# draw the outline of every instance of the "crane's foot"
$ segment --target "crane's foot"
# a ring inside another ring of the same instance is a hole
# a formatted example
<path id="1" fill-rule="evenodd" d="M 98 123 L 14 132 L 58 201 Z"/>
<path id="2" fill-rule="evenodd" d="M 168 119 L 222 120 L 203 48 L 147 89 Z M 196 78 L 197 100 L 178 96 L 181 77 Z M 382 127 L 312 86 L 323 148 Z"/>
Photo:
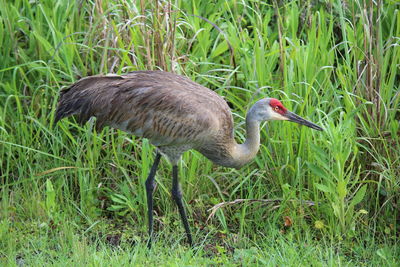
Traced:
<path id="1" fill-rule="evenodd" d="M 148 227 L 149 239 L 147 243 L 147 248 L 151 248 L 152 237 L 153 233 L 153 192 L 155 185 L 155 176 L 158 165 L 160 161 L 161 155 L 162 154 L 157 153 L 156 157 L 150 171 L 145 183 L 146 187 L 147 200 L 148 212 Z"/>
<path id="2" fill-rule="evenodd" d="M 152 240 L 150 237 L 147 242 L 147 248 L 150 249 L 151 249 L 152 244 Z"/>
<path id="3" fill-rule="evenodd" d="M 179 186 L 178 175 L 178 168 L 175 164 L 173 167 L 173 174 L 172 193 L 172 197 L 178 207 L 178 208 L 187 237 L 187 240 L 190 246 L 193 247 L 192 235 L 191 234 L 185 210 L 183 205 L 182 198 L 182 194 Z"/>

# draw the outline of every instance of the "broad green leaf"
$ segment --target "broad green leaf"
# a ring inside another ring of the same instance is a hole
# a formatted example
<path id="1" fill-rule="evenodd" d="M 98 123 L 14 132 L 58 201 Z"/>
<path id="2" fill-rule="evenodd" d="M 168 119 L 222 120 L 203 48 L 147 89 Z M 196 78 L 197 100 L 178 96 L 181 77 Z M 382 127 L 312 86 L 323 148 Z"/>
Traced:
<path id="1" fill-rule="evenodd" d="M 222 41 L 222 42 L 218 44 L 218 45 L 211 53 L 210 57 L 212 58 L 216 57 L 220 55 L 228 50 L 228 46 L 226 41 Z"/>
<path id="2" fill-rule="evenodd" d="M 49 212 L 52 212 L 54 209 L 56 204 L 55 203 L 55 198 L 56 196 L 53 185 L 50 179 L 47 179 L 46 182 L 46 207 Z"/>
<path id="3" fill-rule="evenodd" d="M 337 187 L 337 192 L 339 196 L 339 198 L 344 199 L 347 194 L 346 184 L 345 181 L 339 181 Z"/>
<path id="4" fill-rule="evenodd" d="M 334 191 L 327 186 L 322 184 L 316 183 L 314 183 L 314 186 L 321 191 L 325 192 L 326 193 L 334 193 Z"/>
<path id="5" fill-rule="evenodd" d="M 350 205 L 350 206 L 354 206 L 361 202 L 364 198 L 366 192 L 367 186 L 368 185 L 365 185 L 361 187 L 357 192 L 353 199 L 351 200 Z"/>
<path id="6" fill-rule="evenodd" d="M 324 170 L 318 166 L 312 163 L 307 162 L 307 164 L 309 168 L 312 172 L 313 173 L 318 177 L 322 178 L 326 178 L 328 176 L 326 172 L 324 171 L 326 170 Z"/>

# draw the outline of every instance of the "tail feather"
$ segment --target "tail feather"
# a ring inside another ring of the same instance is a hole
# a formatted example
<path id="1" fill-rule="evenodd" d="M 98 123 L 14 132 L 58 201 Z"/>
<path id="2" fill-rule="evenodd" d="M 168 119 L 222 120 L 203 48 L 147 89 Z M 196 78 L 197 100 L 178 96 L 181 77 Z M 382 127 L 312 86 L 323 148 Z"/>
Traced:
<path id="1" fill-rule="evenodd" d="M 121 80 L 120 76 L 114 75 L 116 76 L 93 76 L 84 78 L 78 81 L 69 87 L 60 92 L 60 97 L 54 120 L 56 123 L 62 119 L 74 115 L 78 115 L 78 120 L 80 123 L 84 123 L 101 111 L 101 103 L 105 103 L 105 96 L 104 92 L 108 89 L 111 89 L 116 81 Z"/>
<path id="2" fill-rule="evenodd" d="M 69 116 L 73 115 L 74 113 L 73 109 L 72 109 L 71 105 L 67 105 L 69 104 L 65 103 L 70 101 L 65 101 L 65 95 L 73 86 L 73 85 L 68 88 L 64 89 L 61 91 L 60 92 L 60 96 L 57 107 L 54 122 L 55 124 L 62 119 Z"/>
<path id="3" fill-rule="evenodd" d="M 77 83 L 70 87 L 60 92 L 60 97 L 57 108 L 55 118 L 55 123 L 64 118 L 73 115 L 78 114 L 80 118 L 80 114 L 86 105 L 87 107 L 90 100 L 82 95 L 77 91 L 75 87 L 76 87 Z"/>
<path id="4" fill-rule="evenodd" d="M 76 114 L 80 114 L 83 108 L 83 107 L 88 106 L 87 101 L 87 99 L 78 99 L 74 100 L 68 99 L 61 97 L 56 112 L 55 119 L 55 123 L 62 119 Z"/>

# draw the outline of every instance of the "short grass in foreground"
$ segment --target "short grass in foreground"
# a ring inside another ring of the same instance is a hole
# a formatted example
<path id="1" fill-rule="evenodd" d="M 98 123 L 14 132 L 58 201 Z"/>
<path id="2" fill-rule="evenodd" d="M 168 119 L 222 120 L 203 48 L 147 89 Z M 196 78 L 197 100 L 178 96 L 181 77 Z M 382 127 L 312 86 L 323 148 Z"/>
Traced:
<path id="1" fill-rule="evenodd" d="M 273 226 L 256 241 L 233 234 L 225 235 L 215 229 L 207 228 L 197 232 L 194 236 L 198 243 L 192 250 L 183 244 L 185 233 L 179 233 L 179 227 L 173 226 L 159 233 L 152 248 L 148 250 L 144 241 L 145 231 L 136 232 L 137 227 L 116 225 L 113 220 L 107 223 L 103 221 L 94 223 L 102 226 L 92 225 L 98 230 L 88 229 L 77 229 L 77 223 L 66 219 L 56 225 L 42 222 L 29 220 L 12 224 L 3 220 L 0 225 L 1 239 L 0 243 L 2 252 L 0 259 L 1 266 L 58 266 L 62 265 L 83 266 L 126 266 L 132 264 L 138 266 L 146 264 L 161 266 L 213 266 L 217 265 L 230 266 L 369 266 L 397 266 L 400 255 L 398 246 L 392 246 L 371 242 L 347 244 L 337 243 L 331 243 L 326 240 L 313 240 L 309 238 L 297 239 L 290 231 L 284 236 Z M 313 236 L 310 232 L 303 236 Z"/>

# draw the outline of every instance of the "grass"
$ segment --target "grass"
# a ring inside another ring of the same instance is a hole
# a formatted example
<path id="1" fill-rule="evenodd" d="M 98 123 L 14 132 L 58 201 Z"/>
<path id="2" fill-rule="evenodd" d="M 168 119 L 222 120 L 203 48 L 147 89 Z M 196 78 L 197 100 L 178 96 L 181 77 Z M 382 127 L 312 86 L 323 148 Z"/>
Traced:
<path id="1" fill-rule="evenodd" d="M 32 266 L 47 264 L 56 266 L 71 264 L 77 266 L 117 266 L 133 264 L 141 266 L 147 264 L 153 265 L 174 266 L 190 265 L 195 266 L 220 265 L 233 266 L 241 265 L 245 266 L 264 265 L 279 266 L 285 265 L 294 266 L 305 266 L 372 265 L 385 264 L 385 266 L 396 266 L 395 254 L 390 247 L 384 245 L 370 244 L 368 251 L 362 246 L 355 246 L 350 250 L 343 251 L 339 246 L 325 241 L 317 243 L 307 238 L 299 241 L 291 237 L 282 237 L 279 232 L 269 232 L 269 242 L 254 243 L 254 240 L 229 240 L 237 246 L 237 249 L 227 248 L 221 245 L 212 246 L 207 243 L 214 241 L 200 234 L 195 235 L 203 244 L 192 249 L 188 249 L 180 244 L 181 239 L 175 240 L 171 232 L 165 231 L 165 235 L 159 236 L 155 245 L 150 251 L 144 246 L 137 245 L 133 240 L 122 240 L 120 244 L 115 247 L 114 238 L 89 234 L 77 235 L 72 231 L 70 226 L 64 228 L 62 232 L 56 234 L 45 225 L 32 225 L 32 228 L 37 230 L 17 234 L 13 233 L 14 242 L 11 242 L 9 249 L 8 260 L 17 264 L 23 262 Z M 28 241 L 30 245 L 16 250 L 17 243 L 22 239 Z M 21 228 L 26 230 L 26 225 Z"/>
<path id="2" fill-rule="evenodd" d="M 0 0 L 0 265 L 125 265 L 129 264 L 200 265 L 252 265 L 357 266 L 375 265 L 396 266 L 399 256 L 400 143 L 399 44 L 400 28 L 399 5 L 394 1 L 274 1 L 173 1 L 56 1 Z M 97 132 L 89 123 L 80 127 L 72 117 L 54 125 L 53 120 L 59 90 L 84 76 L 102 73 L 122 73 L 142 69 L 162 69 L 185 75 L 223 96 L 231 106 L 235 121 L 235 133 L 238 141 L 244 140 L 244 114 L 257 99 L 267 96 L 279 98 L 289 109 L 323 126 L 325 131 L 319 132 L 287 123 L 267 123 L 262 132 L 262 145 L 255 161 L 239 171 L 215 166 L 197 152 L 188 152 L 183 157 L 179 174 L 196 245 L 193 249 L 187 248 L 177 211 L 170 198 L 171 166 L 164 159 L 156 178 L 158 185 L 155 194 L 156 243 L 149 252 L 146 248 L 146 197 L 144 183 L 154 155 L 154 148 L 146 141 L 110 128 Z M 209 218 L 212 206 L 237 199 L 278 200 L 270 203 L 243 201 L 220 208 Z M 314 206 L 304 205 L 305 201 L 314 201 Z"/>

